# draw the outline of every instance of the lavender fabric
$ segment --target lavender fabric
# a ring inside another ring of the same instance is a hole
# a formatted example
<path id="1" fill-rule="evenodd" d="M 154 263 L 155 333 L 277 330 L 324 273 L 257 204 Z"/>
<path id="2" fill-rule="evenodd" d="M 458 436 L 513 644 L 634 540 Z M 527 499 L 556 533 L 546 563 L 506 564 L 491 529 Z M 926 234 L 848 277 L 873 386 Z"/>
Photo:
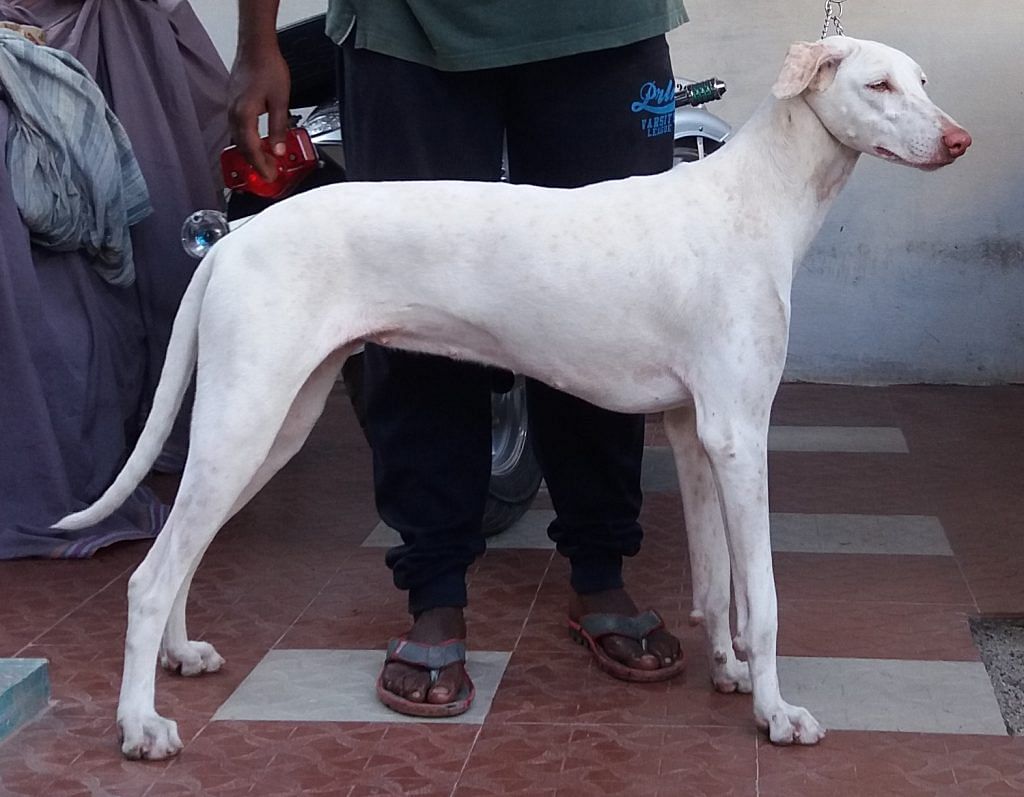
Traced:
<path id="1" fill-rule="evenodd" d="M 32 246 L 13 202 L 6 166 L 0 169 L 0 559 L 32 556 L 83 557 L 114 541 L 155 536 L 168 512 L 151 491 L 140 487 L 119 512 L 96 527 L 73 533 L 48 529 L 56 519 L 93 501 L 116 475 L 144 417 L 161 368 L 173 317 L 196 264 L 181 251 L 179 235 L 183 217 L 199 207 L 219 207 L 222 201 L 215 161 L 227 140 L 227 72 L 189 4 L 172 0 L 0 0 L 0 19 L 43 27 L 49 45 L 67 50 L 91 71 L 127 132 L 150 191 L 154 214 L 132 228 L 137 283 L 131 288 L 116 288 L 101 281 L 82 253 L 54 253 Z M 172 467 L 183 459 L 187 436 L 187 417 L 181 417 L 165 453 Z M 0 96 L 0 143 L 6 134 L 8 111 Z"/>

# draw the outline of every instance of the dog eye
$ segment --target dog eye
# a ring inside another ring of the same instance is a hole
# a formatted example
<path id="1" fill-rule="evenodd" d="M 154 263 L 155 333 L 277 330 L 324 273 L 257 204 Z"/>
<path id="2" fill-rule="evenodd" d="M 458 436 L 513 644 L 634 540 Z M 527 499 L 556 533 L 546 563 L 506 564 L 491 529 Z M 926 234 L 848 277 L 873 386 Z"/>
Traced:
<path id="1" fill-rule="evenodd" d="M 867 85 L 867 88 L 873 91 L 884 92 L 890 92 L 893 90 L 891 85 L 888 80 L 880 80 Z"/>

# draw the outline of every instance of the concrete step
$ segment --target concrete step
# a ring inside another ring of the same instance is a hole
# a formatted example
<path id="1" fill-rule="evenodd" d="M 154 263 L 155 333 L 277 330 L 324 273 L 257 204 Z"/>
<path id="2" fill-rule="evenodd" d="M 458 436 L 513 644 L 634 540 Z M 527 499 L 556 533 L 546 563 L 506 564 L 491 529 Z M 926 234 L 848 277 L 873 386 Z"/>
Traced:
<path id="1" fill-rule="evenodd" d="M 50 694 L 50 683 L 48 667 L 48 661 L 44 659 L 12 658 L 0 660 L 0 741 L 5 738 L 33 719 L 48 706 Z"/>

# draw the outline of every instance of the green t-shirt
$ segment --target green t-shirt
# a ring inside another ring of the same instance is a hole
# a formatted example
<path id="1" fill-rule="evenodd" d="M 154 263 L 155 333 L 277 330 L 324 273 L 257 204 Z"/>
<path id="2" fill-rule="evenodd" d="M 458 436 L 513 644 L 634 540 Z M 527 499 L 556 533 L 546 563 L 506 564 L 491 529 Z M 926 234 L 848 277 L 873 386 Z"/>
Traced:
<path id="1" fill-rule="evenodd" d="M 330 0 L 326 33 L 339 43 L 347 37 L 355 24 L 355 46 L 443 70 L 458 71 L 514 65 L 625 45 L 662 34 L 688 21 L 682 0 Z"/>

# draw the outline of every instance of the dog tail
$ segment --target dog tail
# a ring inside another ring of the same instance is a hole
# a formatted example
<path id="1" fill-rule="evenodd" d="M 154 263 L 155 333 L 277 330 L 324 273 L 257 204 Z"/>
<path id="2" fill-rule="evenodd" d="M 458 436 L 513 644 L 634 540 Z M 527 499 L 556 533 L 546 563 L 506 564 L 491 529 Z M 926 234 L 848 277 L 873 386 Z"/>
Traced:
<path id="1" fill-rule="evenodd" d="M 183 297 L 174 321 L 162 371 L 154 396 L 151 411 L 134 449 L 119 474 L 99 499 L 87 508 L 66 516 L 54 524 L 53 528 L 71 530 L 86 528 L 106 518 L 122 505 L 148 473 L 159 455 L 169 434 L 191 380 L 198 353 L 198 325 L 201 307 L 213 266 L 214 254 L 210 253 L 199 265 Z"/>

